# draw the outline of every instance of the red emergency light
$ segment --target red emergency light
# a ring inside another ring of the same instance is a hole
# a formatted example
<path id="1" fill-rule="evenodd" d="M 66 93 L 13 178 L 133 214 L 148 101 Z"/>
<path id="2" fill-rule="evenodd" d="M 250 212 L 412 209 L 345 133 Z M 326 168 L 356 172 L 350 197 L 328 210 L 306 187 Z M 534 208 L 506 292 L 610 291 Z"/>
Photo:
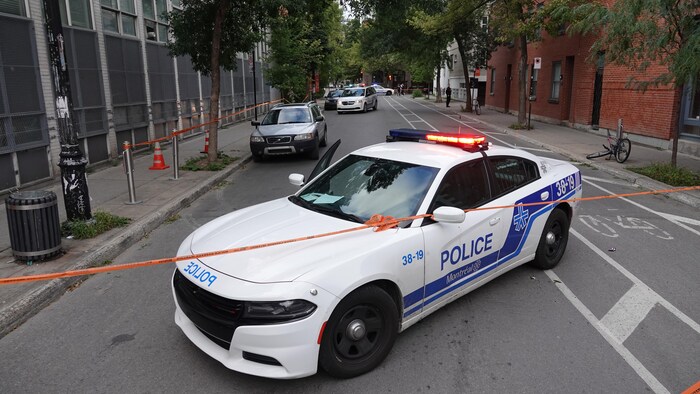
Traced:
<path id="1" fill-rule="evenodd" d="M 488 143 L 485 136 L 470 134 L 461 134 L 443 133 L 434 131 L 407 129 L 394 129 L 389 131 L 388 141 L 404 141 L 429 142 L 454 146 L 459 147 L 466 151 L 475 152 L 488 149 Z"/>

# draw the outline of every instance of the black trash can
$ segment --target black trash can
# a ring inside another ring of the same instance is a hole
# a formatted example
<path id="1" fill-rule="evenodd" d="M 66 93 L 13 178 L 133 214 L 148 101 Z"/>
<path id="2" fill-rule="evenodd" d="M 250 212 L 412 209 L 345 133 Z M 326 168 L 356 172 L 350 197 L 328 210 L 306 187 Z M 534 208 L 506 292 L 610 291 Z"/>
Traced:
<path id="1" fill-rule="evenodd" d="M 23 191 L 13 193 L 5 200 L 11 245 L 14 256 L 19 260 L 32 261 L 44 260 L 58 255 L 61 251 L 61 244 L 60 225 L 58 212 L 57 197 L 55 193 L 50 191 Z"/>

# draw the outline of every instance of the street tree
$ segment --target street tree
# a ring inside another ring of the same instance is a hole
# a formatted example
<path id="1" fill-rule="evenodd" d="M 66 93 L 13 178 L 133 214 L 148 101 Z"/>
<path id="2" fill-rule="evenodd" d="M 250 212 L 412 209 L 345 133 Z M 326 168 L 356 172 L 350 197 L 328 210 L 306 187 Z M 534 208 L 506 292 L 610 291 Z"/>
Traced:
<path id="1" fill-rule="evenodd" d="M 294 101 L 299 101 L 305 97 L 312 98 L 314 93 L 308 88 L 315 83 L 315 76 L 320 72 L 329 69 L 333 62 L 333 56 L 338 45 L 341 13 L 338 3 L 332 0 L 300 0 L 296 1 L 287 1 L 280 5 L 270 25 L 270 51 L 268 59 L 272 64 L 266 72 L 266 78 L 271 85 L 280 89 L 284 98 Z"/>
<path id="2" fill-rule="evenodd" d="M 647 87 L 672 84 L 676 88 L 688 87 L 700 80 L 700 3 L 696 0 L 617 0 L 610 6 L 608 1 L 599 0 L 571 6 L 570 2 L 562 0 L 555 0 L 552 5 L 552 17 L 571 22 L 568 31 L 572 33 L 589 34 L 596 34 L 598 38 L 591 48 L 592 61 L 604 50 L 605 62 L 626 66 L 637 73 L 630 74 L 628 86 L 644 91 Z M 677 163 L 677 147 L 679 131 L 682 126 L 680 118 L 672 136 L 673 142 L 671 163 L 675 167 Z M 665 71 L 652 77 L 646 75 L 645 71 L 652 65 L 660 65 L 665 67 Z"/>
<path id="3" fill-rule="evenodd" d="M 485 67 L 492 51 L 495 47 L 494 36 L 487 26 L 482 26 L 482 18 L 486 13 L 486 7 L 487 1 L 479 0 L 451 0 L 446 2 L 440 12 L 435 12 L 435 5 L 417 12 L 413 20 L 421 26 L 422 30 L 439 42 L 444 42 L 443 49 L 452 39 L 456 42 L 461 59 L 462 68 L 468 86 L 469 70 Z M 467 89 L 467 97 L 465 109 L 472 112 L 472 100 L 471 89 Z"/>
<path id="4" fill-rule="evenodd" d="M 520 52 L 518 64 L 518 124 L 522 126 L 526 125 L 526 106 L 528 99 L 527 83 L 528 79 L 528 42 L 533 42 L 541 40 L 541 31 L 546 30 L 550 31 L 557 22 L 548 17 L 543 3 L 536 0 L 504 0 L 490 3 L 490 13 L 491 17 L 489 21 L 490 26 L 496 34 L 497 41 L 502 44 L 515 44 Z"/>
<path id="5" fill-rule="evenodd" d="M 230 0 L 182 0 L 180 10 L 175 10 L 167 14 L 169 30 L 174 40 L 168 43 L 171 56 L 189 56 L 196 71 L 211 78 L 210 118 L 214 119 L 218 116 L 219 104 L 221 68 L 232 71 L 237 69 L 237 52 L 250 52 L 261 37 L 261 26 L 263 22 L 263 0 L 234 1 Z M 218 122 L 213 122 L 209 127 L 209 145 L 208 162 L 217 161 L 218 151 Z"/>

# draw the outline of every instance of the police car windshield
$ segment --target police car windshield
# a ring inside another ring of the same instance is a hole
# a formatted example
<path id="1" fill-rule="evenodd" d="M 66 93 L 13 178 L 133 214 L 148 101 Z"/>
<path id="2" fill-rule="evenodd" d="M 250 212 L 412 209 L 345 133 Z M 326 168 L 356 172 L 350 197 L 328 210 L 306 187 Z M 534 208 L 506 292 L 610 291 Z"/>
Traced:
<path id="1" fill-rule="evenodd" d="M 293 123 L 311 123 L 311 117 L 308 109 L 304 107 L 288 107 L 290 108 L 273 109 L 263 120 L 261 125 L 271 125 Z"/>
<path id="2" fill-rule="evenodd" d="M 372 215 L 377 214 L 399 218 L 415 215 L 438 171 L 436 168 L 407 163 L 369 157 L 350 155 L 336 164 L 327 172 L 320 176 L 290 199 L 298 205 L 329 215 L 329 208 L 346 216 L 356 218 L 363 222 L 368 220 Z"/>

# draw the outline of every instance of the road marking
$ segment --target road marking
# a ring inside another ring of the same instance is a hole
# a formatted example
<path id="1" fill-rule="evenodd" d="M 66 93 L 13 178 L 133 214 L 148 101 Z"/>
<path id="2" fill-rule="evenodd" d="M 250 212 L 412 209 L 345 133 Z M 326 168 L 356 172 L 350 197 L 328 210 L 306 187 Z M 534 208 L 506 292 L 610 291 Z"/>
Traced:
<path id="1" fill-rule="evenodd" d="M 613 337 L 617 339 L 620 343 L 624 343 L 626 339 L 630 336 L 657 303 L 657 300 L 653 293 L 649 292 L 647 288 L 634 284 L 627 292 L 607 313 L 599 322 L 608 329 Z"/>
<path id="2" fill-rule="evenodd" d="M 430 129 L 435 130 L 437 129 L 418 115 L 404 106 L 404 105 L 397 102 L 392 97 L 392 101 L 396 104 L 400 106 L 405 110 L 410 112 L 410 115 L 416 116 L 420 121 L 410 121 L 393 105 L 391 101 L 387 100 L 387 102 L 395 111 L 401 115 L 404 120 L 413 128 L 416 129 L 416 128 L 412 123 L 421 121 L 426 124 Z"/>
<path id="3" fill-rule="evenodd" d="M 644 381 L 656 394 L 670 393 L 638 359 L 623 345 L 612 334 L 578 298 L 573 293 L 552 270 L 545 270 L 544 272 L 555 285 L 572 304 L 597 331 Z"/>
<path id="4" fill-rule="evenodd" d="M 613 179 L 611 180 L 600 178 L 584 175 L 582 179 L 586 180 L 603 183 L 607 183 L 619 185 L 621 180 L 617 179 Z M 632 184 L 628 185 L 633 187 L 640 188 L 640 186 L 636 184 Z"/>
<path id="5" fill-rule="evenodd" d="M 492 135 L 495 133 L 492 133 L 480 130 L 473 126 L 467 123 L 462 121 L 459 119 L 455 119 L 453 115 L 445 114 L 438 110 L 417 102 L 415 103 L 439 114 L 449 118 L 454 121 L 472 129 L 480 133 L 484 134 L 506 146 L 513 148 L 517 147 L 516 146 L 498 138 Z M 516 148 L 518 149 L 524 149 L 522 148 Z"/>
<path id="6" fill-rule="evenodd" d="M 679 220 L 673 218 L 674 215 L 665 214 L 660 212 L 655 211 L 643 205 L 624 197 L 620 197 L 619 199 L 625 201 L 642 209 L 657 215 L 699 236 L 700 236 L 700 231 L 693 228 L 689 227 L 684 224 Z M 611 195 L 616 194 L 609 190 L 602 187 L 588 180 L 584 177 L 583 181 L 592 186 L 606 193 Z"/>
<path id="7" fill-rule="evenodd" d="M 700 334 L 700 325 L 650 288 L 634 275 L 604 252 L 590 241 L 574 229 L 570 229 L 570 233 L 583 242 L 587 246 L 597 254 L 606 262 L 621 273 L 636 285 L 643 288 L 655 297 L 659 305 L 663 306 L 680 320 L 686 324 L 697 333 Z"/>
<path id="8" fill-rule="evenodd" d="M 666 213 L 658 212 L 660 215 L 668 220 L 673 221 L 677 221 L 686 223 L 691 225 L 700 226 L 700 220 L 698 220 L 694 219 Z"/>

